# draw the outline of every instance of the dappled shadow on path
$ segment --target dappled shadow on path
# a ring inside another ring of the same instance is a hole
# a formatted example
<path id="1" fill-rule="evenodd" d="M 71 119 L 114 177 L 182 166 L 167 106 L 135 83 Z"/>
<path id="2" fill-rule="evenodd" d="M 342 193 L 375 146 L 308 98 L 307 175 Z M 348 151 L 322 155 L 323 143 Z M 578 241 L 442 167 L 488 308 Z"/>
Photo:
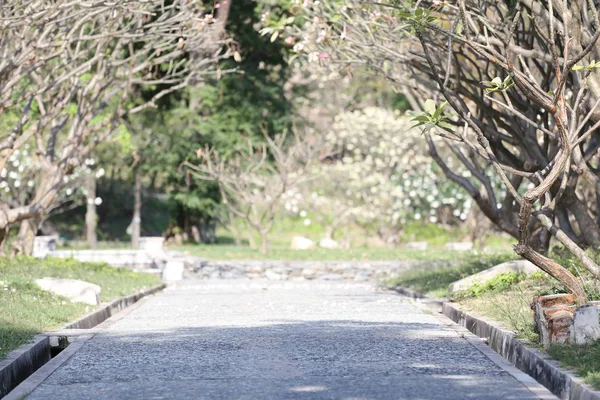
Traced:
<path id="1" fill-rule="evenodd" d="M 501 370 L 467 342 L 452 331 L 441 330 L 437 324 L 401 322 L 367 322 L 359 320 L 295 320 L 290 318 L 245 325 L 238 319 L 235 326 L 205 326 L 199 321 L 197 326 L 156 329 L 157 323 L 149 323 L 127 330 L 103 332 L 91 340 L 33 394 L 30 399 L 332 399 L 522 399 L 535 398 L 511 376 Z"/>

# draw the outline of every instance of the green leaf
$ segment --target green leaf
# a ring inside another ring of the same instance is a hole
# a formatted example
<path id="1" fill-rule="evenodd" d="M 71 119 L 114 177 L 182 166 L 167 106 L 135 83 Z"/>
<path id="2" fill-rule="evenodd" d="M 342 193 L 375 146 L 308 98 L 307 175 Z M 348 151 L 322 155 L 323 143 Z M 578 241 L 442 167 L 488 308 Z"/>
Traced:
<path id="1" fill-rule="evenodd" d="M 418 116 L 412 119 L 412 121 L 420 121 L 425 123 L 430 121 L 430 118 L 426 116 L 422 115 L 420 116 Z"/>
<path id="2" fill-rule="evenodd" d="M 454 126 L 446 122 L 442 121 L 441 121 L 437 124 L 439 127 L 452 132 L 454 128 Z"/>
<path id="3" fill-rule="evenodd" d="M 576 65 L 572 67 L 572 70 L 576 71 L 581 70 L 585 68 L 584 66 Z"/>
<path id="4" fill-rule="evenodd" d="M 424 109 L 427 113 L 432 115 L 436 110 L 435 102 L 433 100 L 429 99 L 425 101 L 424 105 Z"/>
<path id="5" fill-rule="evenodd" d="M 279 33 L 280 32 L 276 31 L 271 35 L 270 41 L 273 42 L 276 40 L 279 35 Z"/>
<path id="6" fill-rule="evenodd" d="M 445 101 L 437 108 L 433 115 L 433 118 L 436 119 L 440 117 L 444 109 L 448 103 Z"/>

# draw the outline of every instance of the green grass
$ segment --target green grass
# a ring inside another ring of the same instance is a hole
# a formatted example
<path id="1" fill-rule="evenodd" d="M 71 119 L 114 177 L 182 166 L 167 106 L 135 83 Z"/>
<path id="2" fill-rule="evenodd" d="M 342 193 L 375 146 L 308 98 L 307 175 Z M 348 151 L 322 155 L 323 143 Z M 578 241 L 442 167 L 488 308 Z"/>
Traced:
<path id="1" fill-rule="evenodd" d="M 170 246 L 169 250 L 179 251 L 202 258 L 214 260 L 263 260 L 267 259 L 278 260 L 311 261 L 361 261 L 394 260 L 437 261 L 454 261 L 470 257 L 481 252 L 459 252 L 447 250 L 442 247 L 433 247 L 425 251 L 416 250 L 399 247 L 362 247 L 331 249 L 316 248 L 309 250 L 293 250 L 286 246 L 272 246 L 268 254 L 264 255 L 257 250 L 247 246 L 223 245 L 194 245 L 190 244 L 181 246 Z"/>
<path id="2" fill-rule="evenodd" d="M 548 350 L 550 356 L 560 361 L 565 365 L 572 368 L 576 374 L 583 378 L 585 382 L 591 385 L 596 389 L 600 389 L 600 340 L 588 345 L 552 345 Z"/>
<path id="3" fill-rule="evenodd" d="M 461 298 L 458 302 L 463 309 L 473 311 L 478 314 L 497 322 L 504 327 L 515 332 L 516 337 L 530 340 L 535 346 L 539 341 L 538 335 L 534 331 L 533 312 L 530 307 L 531 300 L 537 295 L 553 293 L 558 290 L 552 278 L 542 273 L 537 273 L 526 279 L 512 282 L 503 286 L 480 293 L 482 294 Z"/>
<path id="4" fill-rule="evenodd" d="M 40 260 L 28 257 L 0 258 L 0 359 L 4 358 L 8 352 L 30 341 L 32 337 L 38 333 L 55 329 L 75 319 L 86 312 L 91 311 L 91 307 L 81 303 L 71 303 L 66 299 L 40 290 L 34 283 L 36 278 L 51 277 L 78 279 L 99 285 L 102 289 L 101 297 L 103 301 L 109 301 L 154 286 L 160 282 L 159 278 L 146 274 L 136 273 L 127 269 L 121 269 L 98 263 L 83 263 L 69 259 L 54 259 Z"/>
<path id="5" fill-rule="evenodd" d="M 448 288 L 449 284 L 508 260 L 517 258 L 513 253 L 507 251 L 498 253 L 486 254 L 478 253 L 464 254 L 460 264 L 455 266 L 449 267 L 430 268 L 422 267 L 412 269 L 386 282 L 389 286 L 399 286 L 411 289 L 425 294 L 431 297 L 446 297 L 448 294 Z"/>
<path id="6" fill-rule="evenodd" d="M 132 250 L 134 249 L 131 242 L 117 241 L 99 241 L 95 249 L 100 250 L 116 249 L 123 250 Z M 58 249 L 61 250 L 85 250 L 90 249 L 86 241 L 81 240 L 77 241 L 68 241 L 61 243 Z"/>

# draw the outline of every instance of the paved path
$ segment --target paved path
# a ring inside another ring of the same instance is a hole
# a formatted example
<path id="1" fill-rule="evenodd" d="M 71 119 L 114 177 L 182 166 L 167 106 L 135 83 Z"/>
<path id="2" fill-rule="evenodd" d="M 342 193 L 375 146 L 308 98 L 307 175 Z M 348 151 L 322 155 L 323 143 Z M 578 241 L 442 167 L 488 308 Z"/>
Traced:
<path id="1" fill-rule="evenodd" d="M 442 326 L 436 316 L 423 313 L 395 293 L 375 291 L 371 285 L 359 283 L 200 281 L 183 283 L 149 299 L 140 307 L 91 339 L 26 399 L 30 400 L 137 399 L 349 399 L 532 399 L 537 397 L 511 375 L 500 368 L 453 330 Z"/>

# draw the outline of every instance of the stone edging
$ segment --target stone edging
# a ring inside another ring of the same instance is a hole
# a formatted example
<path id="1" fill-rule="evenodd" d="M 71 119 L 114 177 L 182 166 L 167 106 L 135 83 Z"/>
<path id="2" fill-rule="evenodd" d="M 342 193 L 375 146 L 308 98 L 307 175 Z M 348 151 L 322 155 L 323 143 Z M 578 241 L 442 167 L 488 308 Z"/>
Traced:
<path id="1" fill-rule="evenodd" d="M 170 256 L 177 260 L 183 261 L 185 265 L 184 276 L 195 279 L 265 279 L 273 281 L 318 280 L 340 281 L 344 280 L 359 281 L 379 281 L 383 278 L 390 277 L 414 267 L 423 266 L 443 268 L 456 263 L 451 261 L 430 262 L 422 261 L 400 261 L 396 260 L 360 261 L 305 261 L 283 260 L 208 260 L 176 252 L 169 252 Z"/>
<path id="2" fill-rule="evenodd" d="M 484 319 L 468 314 L 449 302 L 444 302 L 442 306 L 443 314 L 458 324 L 466 328 L 479 337 L 487 339 L 488 344 L 491 348 L 518 368 L 534 378 L 562 399 L 577 400 L 600 400 L 600 392 L 587 385 L 582 378 L 575 376 L 560 366 L 560 362 L 550 359 L 548 355 L 527 346 L 528 342 L 515 338 L 513 333 L 503 329 Z"/>
<path id="3" fill-rule="evenodd" d="M 93 311 L 59 329 L 59 330 L 68 329 L 90 329 L 106 320 L 115 314 L 137 302 L 142 298 L 153 294 L 164 289 L 167 285 L 163 283 L 139 293 L 131 295 L 115 300 L 99 309 Z"/>
<path id="4" fill-rule="evenodd" d="M 582 378 L 574 375 L 560 366 L 560 362 L 551 359 L 546 354 L 527 346 L 528 341 L 515 338 L 513 333 L 500 327 L 495 323 L 477 316 L 470 315 L 445 299 L 430 299 L 425 295 L 406 288 L 389 288 L 414 299 L 429 309 L 437 308 L 437 311 L 456 323 L 464 327 L 477 336 L 487 341 L 488 346 L 519 369 L 535 379 L 563 400 L 600 400 L 600 391 L 596 391 L 590 386 L 586 384 Z M 437 303 L 437 307 L 431 307 L 431 303 Z"/>
<path id="5" fill-rule="evenodd" d="M 5 359 L 0 360 L 0 398 L 6 395 L 28 377 L 41 367 L 51 360 L 50 343 L 50 336 L 53 336 L 53 332 L 36 335 L 31 343 L 26 344 L 10 352 Z M 59 329 L 58 331 L 69 329 L 90 329 L 96 326 L 122 310 L 129 307 L 143 298 L 164 289 L 167 285 L 161 284 L 154 287 L 138 293 L 115 300 L 107 304 L 101 305 L 101 308 L 93 311 Z"/>

